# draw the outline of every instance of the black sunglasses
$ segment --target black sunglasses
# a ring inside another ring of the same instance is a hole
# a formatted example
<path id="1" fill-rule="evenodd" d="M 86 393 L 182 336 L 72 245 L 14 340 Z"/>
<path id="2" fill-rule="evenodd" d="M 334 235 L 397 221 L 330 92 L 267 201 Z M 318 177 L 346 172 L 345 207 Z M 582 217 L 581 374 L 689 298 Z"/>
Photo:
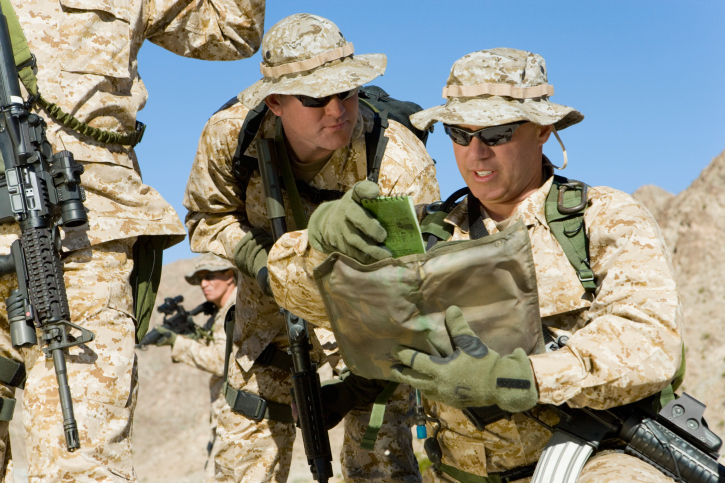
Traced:
<path id="1" fill-rule="evenodd" d="M 444 124 L 444 129 L 447 135 L 457 144 L 464 146 L 468 146 L 474 137 L 478 138 L 481 142 L 488 146 L 497 146 L 511 141 L 513 135 L 517 128 L 529 121 L 520 121 L 517 122 L 485 128 L 472 132 L 462 128 Z"/>
<path id="2" fill-rule="evenodd" d="M 305 107 L 320 108 L 325 107 L 336 95 L 341 101 L 345 101 L 353 97 L 358 91 L 357 86 L 356 88 L 321 98 L 317 98 L 303 95 L 294 95 L 302 104 Z"/>

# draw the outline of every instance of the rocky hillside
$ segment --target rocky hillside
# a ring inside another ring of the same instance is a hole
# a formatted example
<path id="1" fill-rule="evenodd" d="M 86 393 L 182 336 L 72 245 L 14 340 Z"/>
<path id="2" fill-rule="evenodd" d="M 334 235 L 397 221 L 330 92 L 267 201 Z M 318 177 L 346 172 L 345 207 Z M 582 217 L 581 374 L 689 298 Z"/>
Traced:
<path id="1" fill-rule="evenodd" d="M 706 416 L 711 428 L 722 437 L 725 436 L 725 320 L 725 204 L 725 151 L 713 160 L 689 188 L 675 196 L 653 186 L 645 186 L 635 192 L 634 196 L 645 204 L 658 220 L 673 258 L 684 310 L 687 374 L 682 389 L 707 405 Z"/>
<path id="2" fill-rule="evenodd" d="M 713 160 L 690 187 L 678 195 L 671 194 L 655 186 L 645 186 L 633 193 L 654 215 L 662 228 L 676 268 L 685 314 L 685 338 L 687 350 L 687 377 L 682 389 L 705 403 L 708 408 L 706 413 L 711 429 L 725 438 L 725 276 L 725 152 Z M 181 364 L 172 364 L 168 347 L 152 347 L 139 353 L 140 385 L 134 432 L 134 463 L 141 482 L 202 482 L 204 473 L 203 468 L 206 457 L 206 444 L 209 438 L 208 417 L 209 412 L 208 375 Z M 165 266 L 158 301 L 180 294 L 184 296 L 184 305 L 188 310 L 203 301 L 200 289 L 187 285 L 182 276 L 192 268 L 193 260 L 181 260 Z M 16 481 L 24 481 L 25 456 L 19 418 L 12 423 L 13 450 L 16 468 Z M 300 443 L 296 445 L 290 483 L 311 482 Z M 332 434 L 333 448 L 339 448 L 341 441 L 339 431 Z M 160 314 L 154 314 L 153 326 L 161 321 Z"/>

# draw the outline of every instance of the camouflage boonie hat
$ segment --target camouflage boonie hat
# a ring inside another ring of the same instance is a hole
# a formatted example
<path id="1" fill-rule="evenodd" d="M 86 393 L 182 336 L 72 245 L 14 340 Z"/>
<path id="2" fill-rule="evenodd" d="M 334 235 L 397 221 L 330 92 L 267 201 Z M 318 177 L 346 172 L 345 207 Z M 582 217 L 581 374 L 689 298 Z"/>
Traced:
<path id="1" fill-rule="evenodd" d="M 232 269 L 235 275 L 235 280 L 237 276 L 236 271 L 237 273 L 236 267 L 229 261 L 219 257 L 211 253 L 207 253 L 198 257 L 195 262 L 193 271 L 185 275 L 185 278 L 188 283 L 192 285 L 200 285 L 201 279 L 198 273 L 205 271 L 214 272 Z"/>
<path id="2" fill-rule="evenodd" d="M 437 121 L 453 125 L 464 124 L 483 127 L 490 127 L 518 121 L 529 121 L 542 125 L 553 125 L 558 131 L 584 120 L 584 116 L 575 109 L 550 102 L 548 98 L 554 94 L 554 87 L 548 84 L 545 61 L 540 55 L 509 48 L 496 48 L 476 52 L 466 55 L 454 63 L 442 96 L 447 99 L 446 104 L 421 111 L 411 116 L 412 125 L 424 131 Z"/>
<path id="3" fill-rule="evenodd" d="M 263 61 L 260 65 L 263 78 L 239 94 L 238 98 L 246 107 L 253 109 L 271 94 L 303 95 L 319 98 L 354 89 L 384 74 L 387 61 L 385 54 L 354 55 L 353 43 L 347 41 L 334 23 L 322 17 L 301 13 L 286 17 L 270 28 L 263 38 L 261 49 Z"/>

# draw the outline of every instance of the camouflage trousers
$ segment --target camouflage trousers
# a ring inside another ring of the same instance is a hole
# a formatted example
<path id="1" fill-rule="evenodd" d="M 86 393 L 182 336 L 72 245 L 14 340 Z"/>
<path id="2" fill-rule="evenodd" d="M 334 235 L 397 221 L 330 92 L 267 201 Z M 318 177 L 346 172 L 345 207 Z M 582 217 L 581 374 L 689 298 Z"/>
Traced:
<path id="1" fill-rule="evenodd" d="M 216 473 L 214 482 L 266 482 L 285 483 L 288 479 L 296 430 L 293 425 L 266 419 L 258 422 L 233 412 L 226 404 L 219 417 L 217 432 L 219 448 L 215 462 Z M 373 451 L 360 449 L 360 442 L 370 416 L 369 411 L 352 411 L 344 420 L 345 436 L 340 458 L 346 483 L 376 482 L 381 483 L 419 483 L 421 478 L 412 448 L 412 435 L 406 420 L 409 404 L 409 389 L 400 387 L 391 398 L 387 406 L 385 419 Z M 249 372 L 242 371 L 238 364 L 233 360 L 230 364 L 229 383 L 232 387 L 257 394 L 269 400 L 286 404 L 290 403 L 291 378 L 289 372 L 272 367 L 253 366 Z"/>
<path id="2" fill-rule="evenodd" d="M 635 457 L 616 452 L 604 453 L 604 452 L 591 458 L 585 465 L 576 483 L 619 483 L 624 482 L 647 483 L 674 483 L 674 481 L 649 464 Z M 425 473 L 424 482 L 429 483 L 435 482 L 458 483 L 458 481 L 445 474 L 435 472 L 431 466 Z M 512 483 L 529 483 L 531 478 L 517 480 Z"/>
<path id="3" fill-rule="evenodd" d="M 208 453 L 208 457 L 205 463 L 205 482 L 209 483 L 214 481 L 215 469 L 215 458 L 219 450 L 220 445 L 220 441 L 217 434 L 218 422 L 219 416 L 224 408 L 227 405 L 221 392 L 221 379 L 218 384 L 214 384 L 211 389 L 212 394 L 210 420 L 210 440 L 207 447 Z"/>
<path id="4" fill-rule="evenodd" d="M 132 464 L 131 441 L 132 417 L 136 402 L 137 386 L 137 364 L 134 349 L 135 327 L 131 289 L 129 279 L 133 265 L 131 250 L 135 238 L 113 241 L 69 253 L 64 258 L 64 275 L 72 321 L 95 333 L 95 341 L 69 349 L 67 358 L 68 377 L 81 448 L 72 453 L 66 450 L 56 376 L 52 360 L 46 359 L 38 346 L 22 349 L 22 361 L 26 364 L 27 377 L 24 393 L 23 423 L 25 427 L 29 482 L 123 482 L 136 480 Z M 10 343 L 4 300 L 17 284 L 14 274 L 0 278 L 0 300 L 3 304 L 0 314 L 0 350 L 7 356 Z"/>

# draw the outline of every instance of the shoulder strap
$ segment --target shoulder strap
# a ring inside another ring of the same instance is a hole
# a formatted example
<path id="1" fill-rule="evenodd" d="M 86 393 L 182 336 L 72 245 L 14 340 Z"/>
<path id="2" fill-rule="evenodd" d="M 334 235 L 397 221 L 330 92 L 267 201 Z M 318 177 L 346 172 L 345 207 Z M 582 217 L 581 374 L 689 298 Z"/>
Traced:
<path id="1" fill-rule="evenodd" d="M 373 128 L 369 133 L 365 133 L 365 139 L 368 180 L 377 183 L 379 177 L 379 173 L 382 161 L 389 138 L 384 136 L 384 132 L 388 125 L 387 111 L 380 111 L 370 103 L 364 99 L 359 99 L 359 102 L 372 110 L 374 114 Z"/>
<path id="2" fill-rule="evenodd" d="M 238 141 L 236 150 L 232 160 L 232 167 L 233 173 L 240 186 L 242 200 L 246 199 L 246 189 L 253 171 L 258 168 L 258 160 L 245 154 L 260 129 L 263 120 L 268 110 L 267 105 L 263 102 L 248 112 L 238 136 Z M 228 101 L 220 110 L 231 105 Z"/>
<path id="3" fill-rule="evenodd" d="M 465 187 L 456 191 L 444 201 L 440 200 L 429 204 L 425 207 L 426 214 L 420 224 L 421 232 L 426 243 L 426 251 L 430 250 L 438 241 L 447 241 L 453 234 L 454 230 L 454 226 L 444 220 L 457 204 L 457 202 L 461 197 L 470 194 L 469 188 Z"/>
<path id="4" fill-rule="evenodd" d="M 579 181 L 569 180 L 561 176 L 555 175 L 545 203 L 545 212 L 546 220 L 554 237 L 562 248 L 568 259 L 576 271 L 579 279 L 586 292 L 593 293 L 596 289 L 594 274 L 590 266 L 588 239 L 584 219 L 584 215 L 587 205 L 587 185 Z"/>

